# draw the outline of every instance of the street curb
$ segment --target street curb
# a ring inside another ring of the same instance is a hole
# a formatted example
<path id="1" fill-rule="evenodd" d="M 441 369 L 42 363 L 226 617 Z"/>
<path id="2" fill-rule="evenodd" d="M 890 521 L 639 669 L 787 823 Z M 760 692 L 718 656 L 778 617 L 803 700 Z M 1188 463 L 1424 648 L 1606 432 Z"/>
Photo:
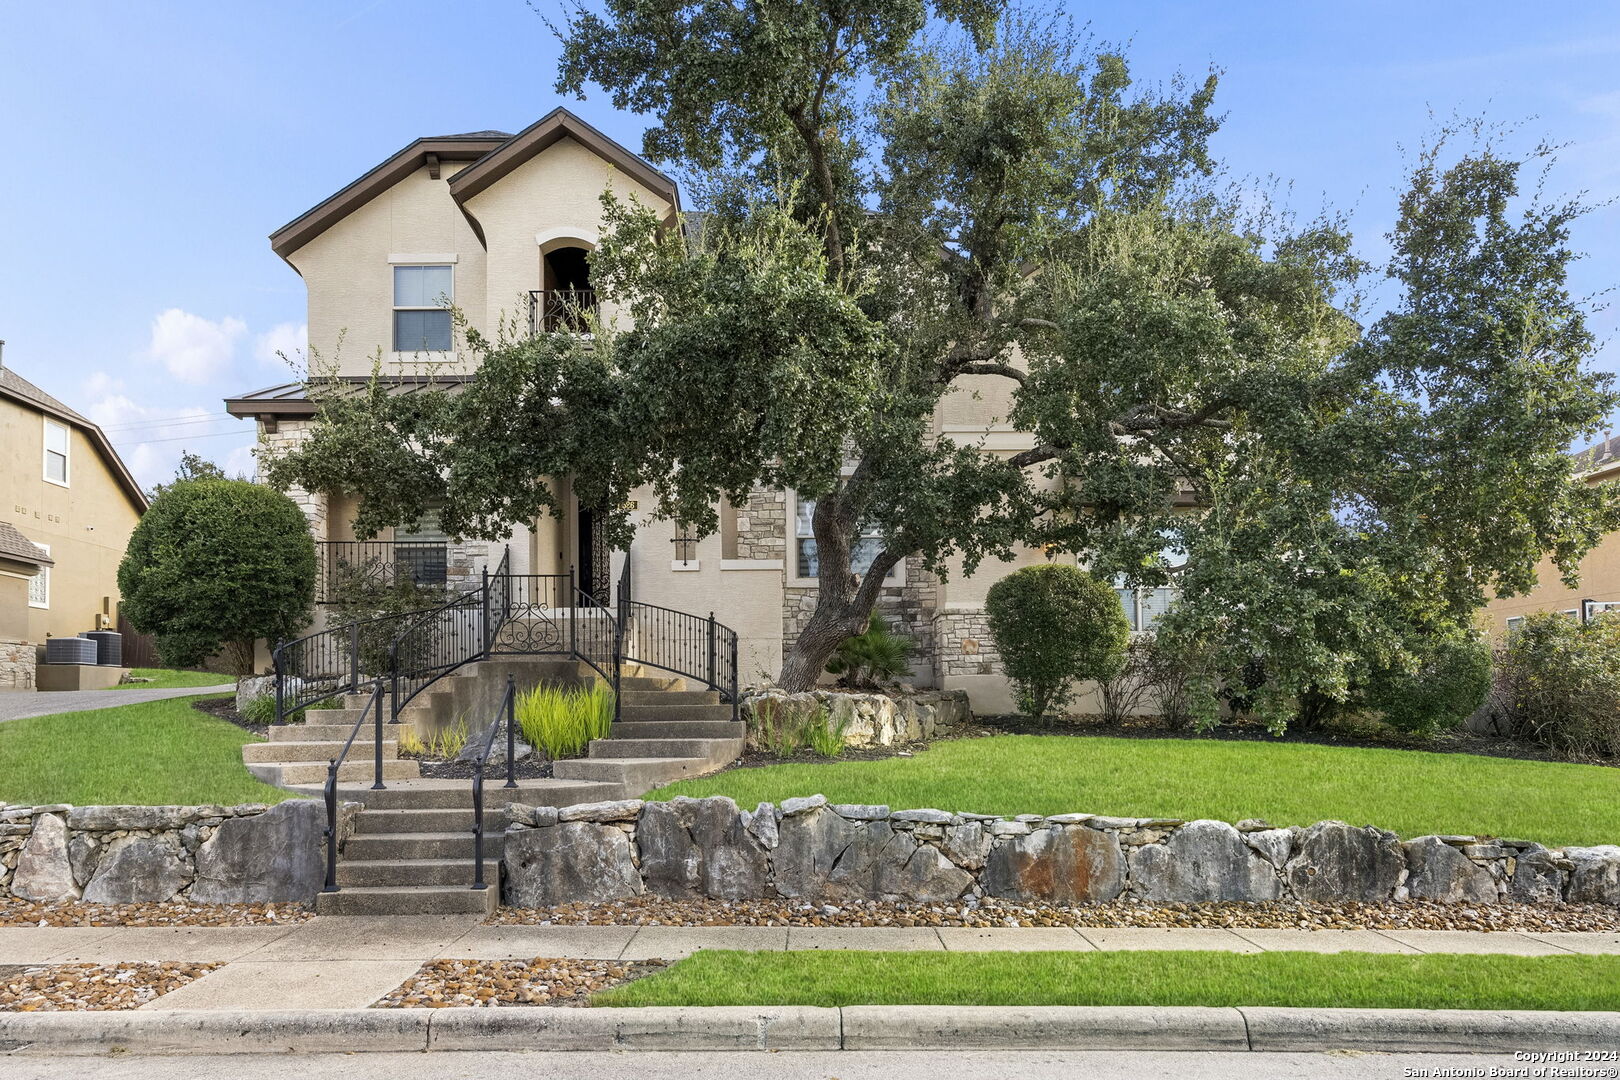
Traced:
<path id="1" fill-rule="evenodd" d="M 200 1010 L 52 1013 L 0 1013 L 0 1053 L 40 1055 L 293 1053 L 452 1050 L 681 1050 L 706 1052 L 796 1050 L 1167 1050 L 1253 1052 L 1347 1050 L 1446 1053 L 1484 1053 L 1555 1048 L 1574 1050 L 1620 1047 L 1620 1012 L 1574 1012 L 1160 1007 L 851 1006 L 845 1007 L 730 1007 L 353 1009 L 286 1011 Z"/>

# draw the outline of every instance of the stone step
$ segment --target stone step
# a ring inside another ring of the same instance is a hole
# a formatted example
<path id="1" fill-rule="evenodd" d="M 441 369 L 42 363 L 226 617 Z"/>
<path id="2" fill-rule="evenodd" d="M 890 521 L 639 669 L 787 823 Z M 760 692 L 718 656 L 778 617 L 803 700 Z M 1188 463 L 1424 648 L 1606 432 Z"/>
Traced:
<path id="1" fill-rule="evenodd" d="M 293 762 L 316 761 L 325 762 L 336 759 L 345 749 L 345 741 L 309 741 L 305 742 L 256 743 L 243 744 L 243 753 L 245 762 Z M 362 745 L 358 738 L 349 749 L 348 762 L 361 759 L 372 762 L 376 743 L 369 741 Z M 385 761 L 398 759 L 398 746 L 396 741 L 386 740 L 381 744 Z"/>
<path id="2" fill-rule="evenodd" d="M 442 780 L 417 778 L 389 784 L 384 790 L 375 791 L 358 783 L 340 785 L 338 796 L 341 801 L 362 803 L 368 810 L 419 809 L 465 809 L 470 813 L 472 797 L 470 780 Z M 502 789 L 500 780 L 486 779 L 486 813 L 503 809 L 508 802 L 558 807 L 625 798 L 622 786 L 615 783 L 581 779 L 520 779 L 520 789 Z M 319 783 L 310 782 L 302 785 L 283 785 L 289 791 L 312 798 L 321 798 L 322 789 Z"/>
<path id="3" fill-rule="evenodd" d="M 609 738 L 591 741 L 588 752 L 589 759 L 652 759 L 657 758 L 690 759 L 700 758 L 708 761 L 717 767 L 727 764 L 739 756 L 743 747 L 742 739 L 669 738 L 636 739 Z"/>
<path id="4" fill-rule="evenodd" d="M 499 883 L 491 879 L 488 888 L 478 891 L 465 886 L 353 886 L 334 892 L 317 893 L 316 912 L 321 915 L 388 915 L 493 914 L 499 900 Z"/>
<path id="5" fill-rule="evenodd" d="M 610 735 L 611 739 L 682 739 L 689 738 L 712 739 L 743 739 L 746 735 L 746 724 L 740 721 L 735 723 L 710 721 L 675 720 L 671 721 L 649 721 L 623 722 L 612 725 Z"/>
<path id="6" fill-rule="evenodd" d="M 381 809 L 369 807 L 355 819 L 355 834 L 379 834 L 471 831 L 473 818 L 472 809 L 470 804 L 461 807 L 414 809 Z M 505 800 L 486 800 L 486 827 L 492 822 L 504 823 Z"/>
<path id="7" fill-rule="evenodd" d="M 292 789 L 302 785 L 313 785 L 318 789 L 325 781 L 328 770 L 327 762 L 293 762 L 246 762 L 247 770 L 262 781 L 273 786 Z M 369 783 L 374 775 L 374 765 L 370 759 L 352 760 L 355 751 L 351 749 L 351 758 L 338 767 L 339 782 L 357 783 L 363 780 Z M 395 759 L 383 761 L 383 780 L 405 780 L 420 777 L 419 763 L 414 760 Z"/>
<path id="8" fill-rule="evenodd" d="M 474 865 L 470 852 L 466 859 L 423 859 L 400 862 L 392 860 L 342 860 L 339 865 L 337 878 L 339 886 L 462 886 L 470 889 L 474 875 Z M 488 858 L 486 848 L 484 880 L 493 887 L 499 882 L 500 860 Z"/>
<path id="9" fill-rule="evenodd" d="M 348 719 L 347 723 L 315 723 L 276 725 L 270 727 L 268 737 L 271 744 L 288 743 L 346 741 L 353 730 L 357 714 Z M 355 746 L 364 743 L 369 746 L 376 736 L 374 724 L 369 723 L 361 727 L 355 738 Z M 384 723 L 384 740 L 396 740 L 402 725 Z"/>
<path id="10" fill-rule="evenodd" d="M 696 705 L 666 704 L 634 705 L 626 703 L 620 707 L 620 722 L 679 720 L 731 721 L 733 717 L 731 706 L 727 704 L 710 704 Z"/>
<path id="11" fill-rule="evenodd" d="M 552 768 L 558 778 L 593 780 L 621 785 L 625 793 L 621 798 L 637 797 L 656 786 L 679 779 L 702 775 L 715 770 L 716 766 L 707 758 L 661 758 L 640 758 L 576 759 L 557 761 Z"/>
<path id="12" fill-rule="evenodd" d="M 403 833 L 355 833 L 342 848 L 341 860 L 409 862 L 419 860 L 450 860 L 465 859 L 470 867 L 473 851 L 473 837 L 469 829 L 451 832 Z M 499 858 L 504 829 L 485 834 L 485 856 Z"/>
<path id="13" fill-rule="evenodd" d="M 718 691 L 708 690 L 661 690 L 657 691 L 635 690 L 622 690 L 621 695 L 623 707 L 641 706 L 712 705 L 721 703 Z"/>
<path id="14" fill-rule="evenodd" d="M 635 676 L 624 674 L 621 670 L 620 693 L 657 691 L 661 692 L 673 692 L 686 690 L 686 681 L 680 677 L 651 675 Z"/>

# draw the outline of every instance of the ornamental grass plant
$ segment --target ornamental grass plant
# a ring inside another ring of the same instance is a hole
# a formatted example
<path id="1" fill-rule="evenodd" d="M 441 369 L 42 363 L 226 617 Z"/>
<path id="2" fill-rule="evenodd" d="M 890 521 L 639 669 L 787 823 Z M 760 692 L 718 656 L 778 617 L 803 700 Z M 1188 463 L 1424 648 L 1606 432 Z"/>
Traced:
<path id="1" fill-rule="evenodd" d="M 553 758 L 577 757 L 584 753 L 592 739 L 608 738 L 614 715 L 614 695 L 612 689 L 599 681 L 583 686 L 570 686 L 543 683 L 519 694 L 515 704 L 516 717 L 524 739 Z"/>

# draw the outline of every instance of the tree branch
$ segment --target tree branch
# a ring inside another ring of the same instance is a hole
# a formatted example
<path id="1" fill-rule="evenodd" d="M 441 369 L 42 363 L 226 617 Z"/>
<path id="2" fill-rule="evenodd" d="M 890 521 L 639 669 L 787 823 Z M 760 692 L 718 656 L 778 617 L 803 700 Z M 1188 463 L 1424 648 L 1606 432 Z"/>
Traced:
<path id="1" fill-rule="evenodd" d="M 954 375 L 984 375 L 1001 376 L 1015 381 L 1022 385 L 1027 381 L 1026 373 L 1008 364 L 997 362 L 971 362 L 959 365 L 955 368 Z"/>

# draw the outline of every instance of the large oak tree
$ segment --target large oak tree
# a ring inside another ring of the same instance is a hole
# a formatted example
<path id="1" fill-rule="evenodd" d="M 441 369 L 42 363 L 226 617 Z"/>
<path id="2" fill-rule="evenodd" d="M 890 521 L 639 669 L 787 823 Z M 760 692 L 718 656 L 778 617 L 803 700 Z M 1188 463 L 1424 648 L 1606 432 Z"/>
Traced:
<path id="1" fill-rule="evenodd" d="M 1616 517 L 1610 497 L 1573 479 L 1565 448 L 1616 406 L 1607 381 L 1586 369 L 1594 342 L 1566 285 L 1569 228 L 1582 207 L 1520 195 L 1522 162 L 1481 143 L 1449 155 L 1444 139 L 1417 162 L 1392 235 L 1383 315 L 1363 326 L 1356 301 L 1377 277 L 1334 219 L 1300 224 L 1209 193 L 1216 79 L 1140 89 L 1121 55 L 1082 44 L 1060 23 L 1008 16 L 991 0 L 607 0 L 566 18 L 560 90 L 605 87 L 617 107 L 650 116 L 644 152 L 702 178 L 703 215 L 673 229 L 638 204 L 605 198 L 609 230 L 592 258 L 592 284 L 629 317 L 592 337 L 466 334 L 481 367 L 460 393 L 391 394 L 384 378 L 357 394 L 315 383 L 323 418 L 306 447 L 272 464 L 273 481 L 361 494 L 363 533 L 437 509 L 448 531 L 490 537 L 556 508 L 546 477 L 568 475 L 586 503 L 614 509 L 640 484 L 656 492 L 656 512 L 712 531 L 717 501 L 765 484 L 813 496 L 819 591 L 814 615 L 787 651 L 779 682 L 796 690 L 811 685 L 840 641 L 864 628 L 890 570 L 912 556 L 936 574 L 1038 545 L 1145 588 L 1176 580 L 1182 598 L 1164 628 L 1208 661 L 1205 707 L 1237 672 L 1273 722 L 1303 689 L 1338 696 L 1367 664 L 1401 666 L 1414 628 L 1464 623 L 1492 592 L 1525 590 L 1544 552 L 1567 574 Z M 999 383 L 1011 388 L 1005 421 L 1034 437 L 1029 449 L 997 454 L 934 431 L 941 401 Z M 883 543 L 868 565 L 851 567 L 860 532 L 875 528 Z M 615 536 L 631 535 L 628 511 L 615 510 Z"/>

